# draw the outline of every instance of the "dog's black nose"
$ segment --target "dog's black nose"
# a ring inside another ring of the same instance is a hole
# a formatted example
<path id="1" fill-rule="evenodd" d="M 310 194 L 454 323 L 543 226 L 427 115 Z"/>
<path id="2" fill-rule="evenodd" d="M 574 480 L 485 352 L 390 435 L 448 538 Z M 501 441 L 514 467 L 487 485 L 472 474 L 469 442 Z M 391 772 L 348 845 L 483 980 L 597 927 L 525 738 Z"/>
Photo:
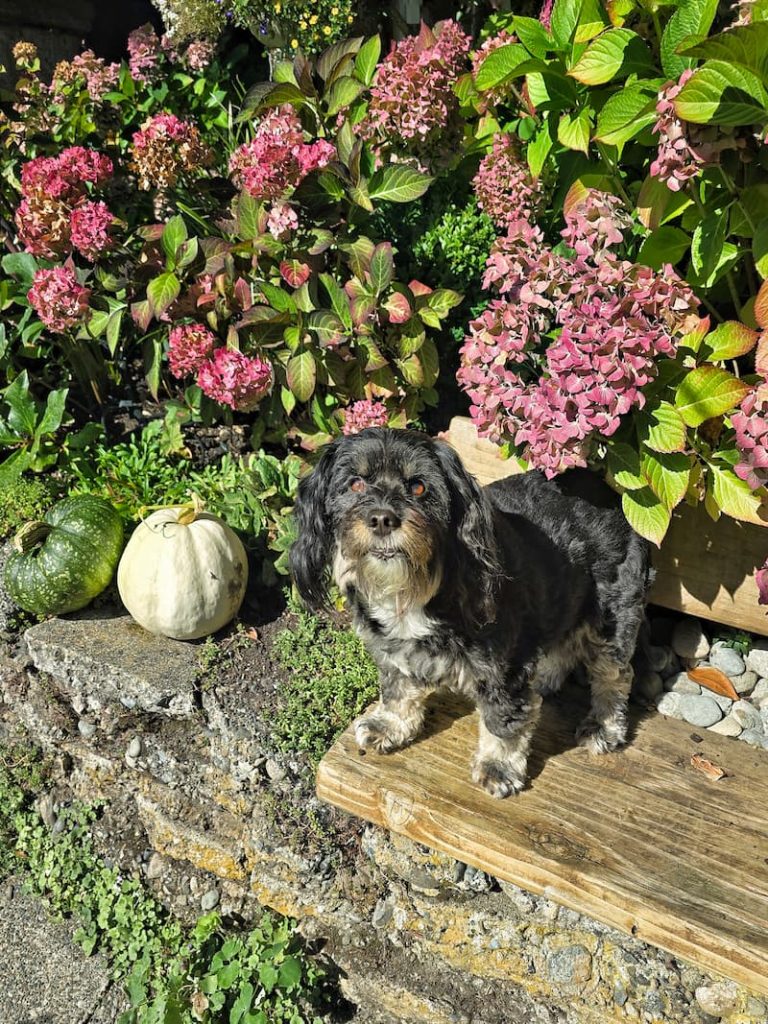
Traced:
<path id="1" fill-rule="evenodd" d="M 385 509 L 376 509 L 369 513 L 368 518 L 368 524 L 370 529 L 378 536 L 382 537 L 386 536 L 401 525 L 401 521 L 393 511 Z"/>

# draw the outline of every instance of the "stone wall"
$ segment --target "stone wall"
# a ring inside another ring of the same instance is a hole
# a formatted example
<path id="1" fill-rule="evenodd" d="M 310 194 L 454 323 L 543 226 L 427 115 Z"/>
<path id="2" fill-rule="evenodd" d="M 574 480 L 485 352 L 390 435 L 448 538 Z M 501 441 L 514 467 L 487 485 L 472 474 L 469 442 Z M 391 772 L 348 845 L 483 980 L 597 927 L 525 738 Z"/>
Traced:
<path id="1" fill-rule="evenodd" d="M 218 904 L 223 912 L 248 921 L 263 905 L 298 918 L 306 937 L 319 943 L 340 968 L 342 988 L 364 1023 L 595 1024 L 632 1020 L 656 1024 L 766 1024 L 767 1003 L 725 979 L 705 975 L 691 965 L 564 908 L 385 831 L 363 825 L 316 801 L 311 776 L 299 756 L 274 753 L 253 686 L 218 686 L 214 674 L 201 672 L 200 646 L 153 639 L 124 617 L 96 617 L 49 621 L 33 627 L 0 657 L 0 720 L 4 737 L 22 734 L 42 745 L 55 759 L 56 783 L 46 802 L 52 828 L 59 804 L 72 798 L 107 801 L 96 839 L 106 856 L 144 878 L 176 912 L 187 919 Z"/>

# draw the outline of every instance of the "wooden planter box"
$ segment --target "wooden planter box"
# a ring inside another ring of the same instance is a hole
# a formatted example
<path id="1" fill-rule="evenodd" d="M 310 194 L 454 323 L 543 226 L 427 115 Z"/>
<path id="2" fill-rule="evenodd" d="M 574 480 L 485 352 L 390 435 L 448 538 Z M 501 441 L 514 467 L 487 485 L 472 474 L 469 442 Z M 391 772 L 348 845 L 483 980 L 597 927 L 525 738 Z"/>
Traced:
<path id="1" fill-rule="evenodd" d="M 758 604 L 758 592 L 753 573 L 768 559 L 768 528 L 739 522 L 724 516 L 717 522 L 713 522 L 702 507 L 683 506 L 674 513 L 669 531 L 660 549 L 654 549 L 653 561 L 657 574 L 651 593 L 651 602 L 660 606 L 768 636 L 768 609 Z M 483 485 L 517 472 L 516 464 L 502 458 L 495 444 L 479 438 L 471 419 L 456 416 L 452 421 L 446 438 L 460 455 L 465 465 Z"/>

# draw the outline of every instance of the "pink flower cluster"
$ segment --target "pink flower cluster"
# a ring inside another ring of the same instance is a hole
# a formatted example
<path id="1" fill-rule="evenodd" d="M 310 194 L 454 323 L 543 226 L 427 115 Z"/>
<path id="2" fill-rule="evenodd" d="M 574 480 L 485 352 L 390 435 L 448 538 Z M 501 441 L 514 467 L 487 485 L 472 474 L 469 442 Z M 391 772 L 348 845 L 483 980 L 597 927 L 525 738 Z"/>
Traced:
<path id="1" fill-rule="evenodd" d="M 378 67 L 367 114 L 360 127 L 365 136 L 378 143 L 377 148 L 401 148 L 420 159 L 428 162 L 451 148 L 459 130 L 458 101 L 453 88 L 459 76 L 465 71 L 471 40 L 454 20 L 439 22 L 432 31 L 424 25 L 418 37 L 408 37 L 393 44 L 390 52 Z"/>
<path id="2" fill-rule="evenodd" d="M 621 415 L 645 403 L 641 389 L 656 376 L 655 359 L 674 356 L 678 340 L 696 316 L 696 298 L 669 266 L 662 274 L 619 260 L 607 249 L 589 258 L 581 252 L 578 222 L 568 224 L 577 253 L 573 258 L 557 255 L 544 243 L 541 231 L 520 220 L 495 245 L 487 264 L 484 287 L 495 286 L 504 299 L 492 301 L 486 311 L 469 325 L 457 379 L 472 401 L 471 414 L 481 434 L 499 440 L 506 437 L 524 448 L 528 460 L 551 477 L 571 466 L 584 466 L 596 435 L 609 437 L 619 428 Z M 593 221 L 585 217 L 585 231 L 593 231 Z"/>
<path id="3" fill-rule="evenodd" d="M 623 242 L 624 232 L 630 228 L 632 221 L 620 198 L 614 195 L 590 188 L 586 195 L 569 208 L 567 204 L 564 212 L 566 227 L 561 233 L 567 244 L 573 248 L 579 256 L 598 258 L 600 254 L 610 247 L 619 245 Z"/>
<path id="4" fill-rule="evenodd" d="M 342 428 L 343 434 L 348 435 L 356 434 L 369 427 L 383 427 L 388 425 L 388 414 L 384 403 L 365 399 L 355 402 L 344 410 L 344 422 Z"/>
<path id="5" fill-rule="evenodd" d="M 237 411 L 246 412 L 252 411 L 268 393 L 272 384 L 272 369 L 270 363 L 258 357 L 249 357 L 237 350 L 226 348 L 217 348 L 211 359 L 203 363 L 198 369 L 197 382 L 203 393 L 212 399 Z"/>
<path id="6" fill-rule="evenodd" d="M 490 37 L 472 54 L 472 72 L 475 77 L 480 67 L 489 54 L 503 46 L 518 42 L 517 37 L 506 29 L 502 29 L 498 35 Z M 509 87 L 502 84 L 480 94 L 477 104 L 478 110 L 481 114 L 487 112 L 488 108 L 504 101 L 509 94 Z"/>
<path id="7" fill-rule="evenodd" d="M 551 26 L 551 21 L 554 4 L 554 0 L 544 0 L 540 11 L 539 18 L 540 23 L 549 31 Z"/>
<path id="8" fill-rule="evenodd" d="M 674 100 L 693 73 L 693 69 L 685 69 L 677 82 L 670 82 L 660 91 L 656 110 L 659 116 L 652 130 L 659 135 L 659 145 L 657 155 L 650 168 L 650 174 L 664 181 L 669 189 L 675 192 L 680 191 L 702 166 L 715 160 L 716 148 L 699 137 L 695 126 L 681 121 L 674 110 Z"/>
<path id="9" fill-rule="evenodd" d="M 277 199 L 282 197 L 288 189 L 296 187 L 309 173 L 327 165 L 336 155 L 335 147 L 324 138 L 313 143 L 305 143 L 301 122 L 292 107 L 286 105 L 269 113 L 260 123 L 253 139 L 237 148 L 232 155 L 229 167 L 234 183 L 254 197 L 261 199 Z"/>
<path id="10" fill-rule="evenodd" d="M 740 404 L 739 410 L 731 415 L 731 422 L 736 434 L 736 445 L 742 460 L 733 469 L 738 477 L 748 483 L 752 491 L 768 483 L 768 384 L 764 383 L 747 394 Z"/>
<path id="11" fill-rule="evenodd" d="M 209 40 L 200 39 L 191 41 L 185 51 L 182 58 L 183 62 L 189 70 L 197 73 L 201 72 L 211 64 L 216 52 L 216 47 L 215 43 Z"/>
<path id="12" fill-rule="evenodd" d="M 530 219 L 541 205 L 542 189 L 539 181 L 532 179 L 527 166 L 520 158 L 514 140 L 508 135 L 499 135 L 495 140 L 492 150 L 483 158 L 473 181 L 473 185 L 478 205 L 498 227 L 507 227 L 517 221 Z"/>
<path id="13" fill-rule="evenodd" d="M 151 81 L 159 71 L 162 55 L 161 42 L 150 22 L 129 33 L 127 45 L 130 72 L 135 81 L 147 83 Z"/>
<path id="14" fill-rule="evenodd" d="M 57 157 L 38 157 L 24 164 L 21 173 L 22 199 L 15 213 L 15 219 L 21 241 L 27 251 L 37 256 L 52 258 L 69 252 L 73 247 L 92 262 L 113 244 L 108 231 L 114 219 L 106 204 L 88 199 L 87 185 L 99 187 L 110 178 L 113 168 L 109 158 L 95 151 L 76 146 L 65 149 Z"/>
<path id="15" fill-rule="evenodd" d="M 28 300 L 37 313 L 41 321 L 54 333 L 63 333 L 78 324 L 86 314 L 91 291 L 78 283 L 74 270 L 66 265 L 49 269 L 40 269 L 36 271 L 32 285 L 27 295 Z"/>
<path id="16" fill-rule="evenodd" d="M 296 230 L 299 224 L 298 215 L 293 207 L 283 202 L 276 202 L 271 208 L 267 218 L 267 228 L 270 233 L 275 239 L 279 239 L 290 232 Z"/>
<path id="17" fill-rule="evenodd" d="M 206 396 L 237 411 L 248 412 L 255 408 L 270 390 L 272 383 L 272 369 L 270 363 L 258 357 L 249 357 L 237 350 L 217 346 L 217 338 L 208 328 L 198 323 L 175 325 L 169 332 L 168 347 L 169 368 L 174 376 L 182 378 L 190 374 L 196 374 L 198 385 Z"/>
<path id="18" fill-rule="evenodd" d="M 210 163 L 212 154 L 203 141 L 198 128 L 193 124 L 170 113 L 163 112 L 154 115 L 146 120 L 139 131 L 134 133 L 132 150 L 133 162 L 132 166 L 138 174 L 139 187 L 145 191 L 152 188 L 167 189 L 174 186 L 181 176 L 195 173 Z"/>
<path id="19" fill-rule="evenodd" d="M 103 103 L 105 94 L 115 87 L 119 79 L 120 65 L 116 63 L 108 64 L 89 49 L 73 57 L 71 61 L 62 61 L 55 67 L 50 89 L 53 102 L 64 102 L 62 87 L 77 82 L 83 83 L 90 98 L 95 103 Z"/>

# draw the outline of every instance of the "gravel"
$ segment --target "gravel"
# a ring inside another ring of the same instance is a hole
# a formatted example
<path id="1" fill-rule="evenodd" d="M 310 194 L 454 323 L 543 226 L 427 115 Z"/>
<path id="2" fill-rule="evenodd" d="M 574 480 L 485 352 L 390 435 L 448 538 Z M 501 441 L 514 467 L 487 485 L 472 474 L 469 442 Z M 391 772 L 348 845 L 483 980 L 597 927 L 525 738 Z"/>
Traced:
<path id="1" fill-rule="evenodd" d="M 747 670 L 740 675 L 730 678 L 735 690 L 742 696 L 752 693 L 758 683 L 758 678 L 756 673 L 751 670 Z M 768 688 L 765 693 L 768 695 Z"/>

